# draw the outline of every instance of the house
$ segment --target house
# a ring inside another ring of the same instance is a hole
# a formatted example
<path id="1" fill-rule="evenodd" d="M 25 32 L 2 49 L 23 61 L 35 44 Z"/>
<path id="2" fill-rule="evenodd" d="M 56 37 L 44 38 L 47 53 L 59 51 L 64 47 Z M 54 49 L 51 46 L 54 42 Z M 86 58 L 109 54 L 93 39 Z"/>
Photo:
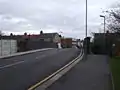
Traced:
<path id="1" fill-rule="evenodd" d="M 41 32 L 40 34 L 27 35 L 27 33 L 24 33 L 24 35 L 14 35 L 12 34 L 8 36 L 2 36 L 0 37 L 2 40 L 3 42 L 3 39 L 5 43 L 6 41 L 9 42 L 13 42 L 11 43 L 15 42 L 15 49 L 17 52 L 21 52 L 31 50 L 45 48 L 58 48 L 56 47 L 60 46 L 61 38 L 59 34 L 57 33 L 45 33 Z M 9 48 L 11 44 L 10 44 L 6 46 L 8 46 L 8 48 Z M 10 49 L 9 52 L 11 53 Z M 5 46 L 4 44 L 3 46 Z"/>
<path id="2" fill-rule="evenodd" d="M 61 38 L 58 33 L 43 33 L 35 35 L 30 35 L 30 40 L 42 41 L 55 43 L 59 43 L 61 40 Z"/>
<path id="3" fill-rule="evenodd" d="M 58 33 L 39 33 L 41 34 L 32 35 L 24 36 L 24 39 L 25 37 L 27 44 L 26 42 L 26 47 L 27 49 L 26 50 L 40 49 L 43 48 L 58 48 L 59 43 L 61 42 L 61 38 Z"/>

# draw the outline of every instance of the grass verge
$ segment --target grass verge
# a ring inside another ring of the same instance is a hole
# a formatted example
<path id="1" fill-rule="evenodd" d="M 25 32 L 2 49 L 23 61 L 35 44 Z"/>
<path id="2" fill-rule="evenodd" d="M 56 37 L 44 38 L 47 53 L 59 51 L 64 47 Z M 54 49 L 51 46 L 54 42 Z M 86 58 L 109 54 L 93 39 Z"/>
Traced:
<path id="1" fill-rule="evenodd" d="M 120 90 L 120 57 L 113 57 L 110 62 L 110 65 L 113 77 L 113 81 L 115 88 L 115 90 Z"/>

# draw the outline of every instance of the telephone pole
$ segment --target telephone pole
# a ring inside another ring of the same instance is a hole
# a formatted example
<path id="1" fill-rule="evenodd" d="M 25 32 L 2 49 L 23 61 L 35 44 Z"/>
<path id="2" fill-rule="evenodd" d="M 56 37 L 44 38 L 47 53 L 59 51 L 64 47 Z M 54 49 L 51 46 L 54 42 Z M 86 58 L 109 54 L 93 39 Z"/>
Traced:
<path id="1" fill-rule="evenodd" d="M 88 8 L 87 4 L 88 6 L 88 1 L 86 0 L 86 25 L 85 26 L 86 30 L 85 34 L 86 32 L 86 39 L 87 37 L 87 20 L 88 16 L 87 18 L 88 11 L 87 13 L 88 10 Z"/>

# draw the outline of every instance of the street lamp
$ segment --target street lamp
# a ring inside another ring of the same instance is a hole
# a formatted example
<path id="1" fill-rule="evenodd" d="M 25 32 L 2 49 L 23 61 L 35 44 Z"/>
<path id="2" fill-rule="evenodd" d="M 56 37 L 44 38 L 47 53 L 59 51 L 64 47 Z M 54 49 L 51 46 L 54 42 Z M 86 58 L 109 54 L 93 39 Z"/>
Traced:
<path id="1" fill-rule="evenodd" d="M 104 50 L 106 50 L 106 44 L 105 33 L 105 16 L 101 15 L 99 16 L 103 18 L 104 18 Z"/>
<path id="2" fill-rule="evenodd" d="M 101 15 L 99 16 L 103 18 L 104 18 L 104 34 L 105 32 L 105 16 Z"/>

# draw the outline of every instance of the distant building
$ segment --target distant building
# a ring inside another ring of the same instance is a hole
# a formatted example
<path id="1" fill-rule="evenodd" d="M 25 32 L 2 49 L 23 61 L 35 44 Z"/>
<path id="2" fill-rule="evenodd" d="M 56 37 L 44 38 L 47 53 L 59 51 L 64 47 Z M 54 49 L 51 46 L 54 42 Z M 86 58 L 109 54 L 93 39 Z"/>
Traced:
<path id="1" fill-rule="evenodd" d="M 58 48 L 59 45 L 60 47 L 61 39 L 61 38 L 58 33 L 41 33 L 43 34 L 38 35 L 40 34 L 36 35 L 30 35 L 29 38 L 27 47 L 31 50 L 31 49 L 35 49 L 46 48 Z"/>
<path id="2" fill-rule="evenodd" d="M 38 35 L 40 34 L 36 35 L 30 35 L 30 40 L 36 40 L 40 41 L 51 42 L 56 43 L 60 42 L 60 38 L 61 39 L 58 33 L 41 33 L 43 34 Z"/>
<path id="3" fill-rule="evenodd" d="M 72 39 L 72 45 L 76 45 L 75 46 L 78 44 L 77 39 Z"/>
<path id="4" fill-rule="evenodd" d="M 78 48 L 82 47 L 82 44 L 80 39 L 72 39 L 72 44 L 73 46 L 77 46 Z"/>
<path id="5" fill-rule="evenodd" d="M 5 40 L 11 40 L 9 41 L 14 40 L 17 42 L 17 51 L 19 52 L 31 50 L 45 48 L 57 48 L 58 46 L 58 42 L 60 46 L 61 38 L 58 33 L 45 33 L 41 32 L 40 34 L 29 35 L 28 36 L 26 32 L 24 35 L 15 35 L 11 34 L 10 36 L 1 36 L 0 39 Z"/>
<path id="6" fill-rule="evenodd" d="M 72 46 L 72 38 L 62 38 L 61 40 L 61 44 L 63 48 L 71 48 Z"/>

